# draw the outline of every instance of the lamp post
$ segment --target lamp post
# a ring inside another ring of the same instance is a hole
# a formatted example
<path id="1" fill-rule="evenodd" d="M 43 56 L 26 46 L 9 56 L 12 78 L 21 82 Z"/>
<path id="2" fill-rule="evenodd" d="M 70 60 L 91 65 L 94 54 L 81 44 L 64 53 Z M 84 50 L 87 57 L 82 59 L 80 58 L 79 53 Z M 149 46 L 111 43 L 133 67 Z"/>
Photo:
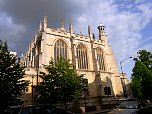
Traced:
<path id="1" fill-rule="evenodd" d="M 33 80 L 34 76 L 30 77 L 32 78 L 32 100 L 31 104 L 33 104 L 33 99 L 34 101 L 33 96 L 34 98 L 33 91 Z"/>
<path id="2" fill-rule="evenodd" d="M 101 105 L 102 103 L 102 88 L 100 75 L 100 71 L 97 71 L 96 74 L 96 78 L 95 76 L 96 80 L 95 78 L 96 82 L 96 88 L 98 100 Z"/>
<path id="3" fill-rule="evenodd" d="M 127 57 L 127 58 L 123 60 L 120 62 L 121 72 L 123 77 L 122 78 L 123 91 L 123 92 L 125 99 L 127 97 L 126 94 L 126 88 L 124 75 L 122 65 L 122 63 L 128 59 L 133 58 L 131 57 Z"/>
<path id="4" fill-rule="evenodd" d="M 84 92 L 83 90 L 84 100 L 85 110 L 86 108 L 87 102 L 86 101 L 88 94 L 88 79 L 86 78 L 86 74 L 82 74 L 83 76 L 84 81 L 83 88 Z"/>

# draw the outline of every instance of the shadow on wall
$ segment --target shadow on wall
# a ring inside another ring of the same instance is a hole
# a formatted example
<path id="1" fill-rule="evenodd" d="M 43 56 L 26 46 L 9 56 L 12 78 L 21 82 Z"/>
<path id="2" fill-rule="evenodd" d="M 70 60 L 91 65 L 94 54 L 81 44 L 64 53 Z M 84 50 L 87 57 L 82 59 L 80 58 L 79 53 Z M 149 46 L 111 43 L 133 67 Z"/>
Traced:
<path id="1" fill-rule="evenodd" d="M 90 102 L 95 102 L 99 104 L 101 104 L 105 101 L 106 101 L 111 98 L 114 98 L 115 97 L 113 88 L 111 79 L 107 76 L 107 78 L 106 76 L 104 80 L 103 77 L 101 81 L 102 73 L 97 73 L 99 74 L 96 74 L 94 81 L 94 82 L 88 84 L 89 90 L 89 96 L 90 96 L 89 98 Z"/>
<path id="2" fill-rule="evenodd" d="M 81 106 L 85 107 L 85 111 L 87 112 L 94 111 L 98 111 L 105 108 L 105 109 L 108 108 L 113 108 L 115 104 L 115 100 L 112 101 L 111 99 L 113 99 L 115 97 L 113 88 L 111 79 L 109 78 L 110 76 L 111 75 L 107 76 L 106 77 L 104 73 L 96 73 L 94 81 L 92 83 L 88 83 L 88 87 L 89 91 L 88 96 L 86 93 L 86 96 L 82 96 L 85 98 L 82 98 L 80 102 L 80 106 Z"/>
<path id="3" fill-rule="evenodd" d="M 103 80 L 101 80 L 102 74 L 97 74 L 95 77 L 94 82 L 88 84 L 89 88 L 90 95 L 93 97 L 101 97 L 99 96 L 108 97 L 109 96 L 110 97 L 114 97 L 114 93 L 112 83 L 110 78 L 108 77 L 107 77 Z"/>

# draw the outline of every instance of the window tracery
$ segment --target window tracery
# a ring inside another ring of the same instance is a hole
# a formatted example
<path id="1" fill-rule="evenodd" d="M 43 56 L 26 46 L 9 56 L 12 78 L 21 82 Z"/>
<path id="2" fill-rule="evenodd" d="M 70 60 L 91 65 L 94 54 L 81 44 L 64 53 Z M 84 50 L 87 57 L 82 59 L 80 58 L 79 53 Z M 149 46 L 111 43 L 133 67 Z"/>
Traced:
<path id="1" fill-rule="evenodd" d="M 83 44 L 79 44 L 76 49 L 77 53 L 78 64 L 78 68 L 81 69 L 88 69 L 88 60 L 87 53 L 87 49 Z"/>
<path id="2" fill-rule="evenodd" d="M 105 71 L 106 70 L 105 65 L 104 56 L 103 51 L 99 48 L 96 49 L 97 57 L 97 63 L 99 66 L 99 70 Z"/>
<path id="3" fill-rule="evenodd" d="M 54 58 L 55 62 L 61 57 L 65 59 L 67 59 L 67 45 L 64 41 L 60 39 L 61 40 L 57 40 L 56 44 L 55 42 L 54 51 Z"/>

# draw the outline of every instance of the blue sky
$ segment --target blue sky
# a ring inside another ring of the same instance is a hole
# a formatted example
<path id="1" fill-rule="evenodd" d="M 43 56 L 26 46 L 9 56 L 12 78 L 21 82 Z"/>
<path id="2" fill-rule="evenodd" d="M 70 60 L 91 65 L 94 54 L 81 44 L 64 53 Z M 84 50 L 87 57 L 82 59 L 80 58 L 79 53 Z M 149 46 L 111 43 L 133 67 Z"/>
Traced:
<path id="1" fill-rule="evenodd" d="M 0 35 L 1 33 L 0 39 L 8 41 L 9 47 L 12 51 L 17 51 L 19 55 L 26 50 L 28 44 L 35 33 L 38 29 L 40 19 L 43 19 L 44 15 L 47 15 L 50 28 L 51 27 L 59 27 L 61 19 L 64 18 L 65 20 L 65 26 L 69 25 L 68 24 L 68 20 L 72 19 L 74 26 L 74 31 L 78 33 L 81 32 L 87 35 L 87 26 L 91 25 L 92 29 L 97 37 L 98 33 L 97 26 L 101 23 L 106 26 L 106 32 L 108 37 L 108 41 L 112 48 L 119 67 L 120 68 L 119 62 L 130 56 L 135 57 L 137 56 L 137 51 L 142 49 L 146 49 L 148 51 L 152 52 L 152 0 L 0 0 Z M 130 77 L 134 63 L 133 59 L 128 59 L 122 63 L 124 72 Z"/>

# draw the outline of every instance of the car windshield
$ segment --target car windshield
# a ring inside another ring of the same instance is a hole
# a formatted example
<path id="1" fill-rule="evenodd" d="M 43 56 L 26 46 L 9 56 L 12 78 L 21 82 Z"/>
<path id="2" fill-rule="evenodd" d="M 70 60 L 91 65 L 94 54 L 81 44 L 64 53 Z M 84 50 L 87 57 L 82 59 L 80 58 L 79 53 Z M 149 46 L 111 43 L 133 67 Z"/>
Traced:
<path id="1" fill-rule="evenodd" d="M 138 102 L 136 101 L 123 101 L 120 105 L 116 106 L 119 108 L 124 109 L 137 109 L 138 107 Z"/>

